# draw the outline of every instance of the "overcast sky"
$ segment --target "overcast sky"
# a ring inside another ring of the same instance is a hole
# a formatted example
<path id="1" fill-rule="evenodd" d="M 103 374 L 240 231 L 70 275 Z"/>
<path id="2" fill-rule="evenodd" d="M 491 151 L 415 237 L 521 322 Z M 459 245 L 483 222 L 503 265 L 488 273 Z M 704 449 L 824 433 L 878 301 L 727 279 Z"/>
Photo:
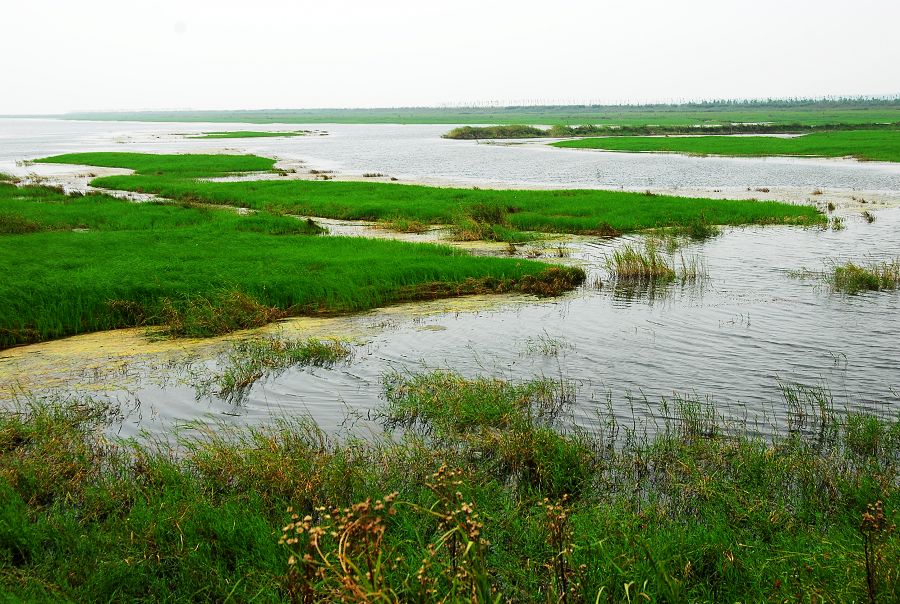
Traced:
<path id="1" fill-rule="evenodd" d="M 606 1 L 579 2 L 562 0 L 500 2 L 488 0 L 404 1 L 238 1 L 6 0 L 3 9 L 1 113 L 52 113 L 79 110 L 274 108 L 405 106 L 485 102 L 628 102 L 714 98 L 900 94 L 900 0 Z"/>

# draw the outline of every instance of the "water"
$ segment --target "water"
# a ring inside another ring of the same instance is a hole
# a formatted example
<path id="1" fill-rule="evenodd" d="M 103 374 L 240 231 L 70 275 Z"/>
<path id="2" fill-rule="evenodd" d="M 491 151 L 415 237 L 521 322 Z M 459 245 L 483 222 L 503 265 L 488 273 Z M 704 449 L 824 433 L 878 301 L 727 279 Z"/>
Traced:
<path id="1" fill-rule="evenodd" d="M 239 407 L 216 400 L 194 400 L 194 390 L 185 384 L 160 386 L 149 369 L 129 396 L 139 399 L 138 412 L 127 420 L 124 432 L 164 429 L 174 422 L 205 416 L 239 423 L 263 421 L 272 416 L 310 413 L 325 426 L 336 427 L 350 414 L 363 417 L 380 403 L 381 377 L 387 371 L 417 371 L 426 368 L 451 368 L 469 376 L 488 373 L 512 379 L 529 379 L 539 374 L 573 380 L 579 385 L 578 416 L 586 424 L 610 394 L 619 414 L 630 416 L 629 393 L 653 400 L 680 392 L 712 397 L 734 414 L 780 409 L 779 382 L 829 386 L 839 407 L 871 410 L 900 409 L 899 292 L 875 292 L 849 296 L 833 293 L 818 279 L 797 279 L 788 273 L 802 268 L 822 270 L 828 261 L 889 259 L 900 256 L 900 208 L 879 209 L 872 225 L 852 213 L 843 232 L 783 227 L 728 229 L 718 238 L 682 249 L 685 256 L 701 255 L 709 277 L 697 284 L 672 285 L 652 295 L 634 294 L 609 282 L 602 264 L 610 249 L 626 240 L 578 239 L 566 244 L 572 260 L 607 282 L 599 289 L 587 287 L 553 300 L 507 299 L 503 304 L 438 313 L 379 311 L 340 319 L 341 330 L 358 334 L 353 360 L 332 369 L 290 370 L 275 379 L 259 382 Z M 226 148 L 299 159 L 348 173 L 376 171 L 414 180 L 429 179 L 519 185 L 642 186 L 642 181 L 673 188 L 789 186 L 877 190 L 900 196 L 900 169 L 893 165 L 811 160 L 690 158 L 670 155 L 590 153 L 527 146 L 505 147 L 439 139 L 443 126 L 326 126 L 329 137 L 186 142 L 167 134 L 227 128 L 223 126 L 0 121 L 0 167 L 18 159 L 75 150 L 215 151 Z M 565 343 L 558 355 L 543 355 L 534 349 L 541 338 Z"/>

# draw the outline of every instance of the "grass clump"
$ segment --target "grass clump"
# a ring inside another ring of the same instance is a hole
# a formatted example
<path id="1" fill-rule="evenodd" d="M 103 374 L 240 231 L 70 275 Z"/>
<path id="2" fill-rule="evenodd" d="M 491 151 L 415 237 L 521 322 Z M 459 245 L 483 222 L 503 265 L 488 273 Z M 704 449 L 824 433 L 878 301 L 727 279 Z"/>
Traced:
<path id="1" fill-rule="evenodd" d="M 642 250 L 640 246 L 633 244 L 628 244 L 616 250 L 606 260 L 606 267 L 613 277 L 620 280 L 646 280 L 669 281 L 675 279 L 676 273 L 674 266 L 659 249 L 657 241 L 647 237 Z"/>
<path id="2" fill-rule="evenodd" d="M 260 212 L 244 215 L 225 209 L 161 203 L 133 203 L 103 195 L 68 196 L 53 188 L 0 185 L 0 215 L 4 217 L 0 245 L 0 257 L 12 268 L 0 283 L 0 348 L 94 331 L 141 325 L 163 325 L 163 331 L 172 335 L 205 336 L 256 326 L 289 315 L 353 312 L 396 302 L 455 295 L 509 291 L 549 294 L 578 284 L 578 272 L 559 273 L 543 264 L 515 259 L 477 258 L 446 247 L 342 237 L 309 236 L 321 231 L 315 224 L 292 217 Z"/>
<path id="3" fill-rule="evenodd" d="M 568 233 L 606 236 L 644 229 L 689 225 L 702 219 L 710 224 L 731 225 L 754 224 L 822 224 L 826 219 L 816 208 L 775 202 L 697 199 L 662 196 L 647 197 L 639 193 L 592 190 L 504 190 L 460 189 L 373 182 L 351 182 L 284 180 L 213 182 L 197 179 L 237 170 L 269 169 L 273 160 L 256 158 L 260 163 L 235 159 L 223 159 L 221 165 L 208 158 L 195 167 L 193 157 L 218 157 L 185 155 L 165 156 L 93 153 L 53 157 L 47 161 L 78 162 L 89 165 L 115 165 L 139 170 L 137 175 L 97 178 L 92 184 L 106 188 L 158 194 L 169 199 L 220 205 L 228 205 L 288 214 L 352 220 L 404 220 L 430 224 L 458 225 L 458 230 L 480 236 L 521 239 L 523 231 Z M 204 174 L 201 169 L 204 162 L 219 171 Z M 269 168 L 259 168 L 262 162 L 269 162 Z M 246 156 L 220 156 L 224 158 L 240 158 Z"/>
<path id="4" fill-rule="evenodd" d="M 647 151 L 684 153 L 706 155 L 745 156 L 777 156 L 852 157 L 861 160 L 900 162 L 900 129 L 882 131 L 861 130 L 853 131 L 819 132 L 791 138 L 744 136 L 740 137 L 718 136 L 662 137 L 614 137 L 592 138 L 555 142 L 554 146 L 568 148 L 581 148 L 636 152 Z"/>
<path id="5" fill-rule="evenodd" d="M 878 263 L 873 263 L 867 266 L 850 262 L 833 266 L 827 278 L 833 289 L 847 293 L 854 294 L 864 291 L 896 290 L 900 285 L 900 258 L 895 260 Z"/>
<path id="6" fill-rule="evenodd" d="M 286 316 L 286 312 L 275 307 L 267 307 L 252 297 L 238 290 L 216 292 L 209 296 L 186 296 L 176 299 L 165 297 L 160 300 L 160 308 L 152 323 L 162 324 L 164 333 L 168 335 L 184 337 L 208 337 L 226 334 L 235 331 L 259 327 Z"/>
<path id="7" fill-rule="evenodd" d="M 279 337 L 244 340 L 232 343 L 218 363 L 219 367 L 213 375 L 202 380 L 197 395 L 212 394 L 230 401 L 239 403 L 245 399 L 252 386 L 260 379 L 275 377 L 292 367 L 328 367 L 350 356 L 351 350 L 347 344 L 335 340 L 305 339 L 296 339 Z"/>
<path id="8" fill-rule="evenodd" d="M 442 137 L 452 139 L 474 140 L 481 139 L 502 139 L 531 138 L 548 136 L 548 132 L 542 129 L 533 126 L 512 124 L 514 125 L 504 125 L 481 127 L 466 126 L 455 128 Z"/>
<path id="9" fill-rule="evenodd" d="M 520 383 L 441 372 L 387 377 L 383 417 L 406 428 L 402 438 L 336 441 L 304 418 L 256 428 L 218 427 L 181 434 L 170 450 L 161 444 L 112 441 L 102 432 L 114 410 L 91 400 L 34 400 L 0 413 L 0 588 L 10 600 L 139 601 L 225 600 L 246 601 L 418 601 L 612 602 L 641 600 L 674 602 L 795 600 L 896 602 L 900 593 L 896 524 L 900 503 L 896 479 L 900 462 L 900 425 L 896 418 L 860 413 L 843 418 L 813 410 L 800 422 L 805 406 L 784 406 L 793 428 L 764 440 L 723 421 L 709 401 L 680 398 L 659 408 L 654 432 L 642 433 L 637 417 L 620 424 L 613 413 L 601 414 L 592 433 L 565 428 L 573 394 L 568 386 L 541 379 Z"/>

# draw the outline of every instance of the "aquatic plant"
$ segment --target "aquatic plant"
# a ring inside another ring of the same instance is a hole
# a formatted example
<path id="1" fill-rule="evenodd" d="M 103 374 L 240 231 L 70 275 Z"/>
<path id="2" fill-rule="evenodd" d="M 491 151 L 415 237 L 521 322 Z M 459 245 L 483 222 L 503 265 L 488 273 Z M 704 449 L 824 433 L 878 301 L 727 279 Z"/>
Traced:
<path id="1" fill-rule="evenodd" d="M 863 291 L 869 291 L 892 290 L 900 287 L 900 259 L 876 263 L 872 263 L 866 266 L 850 262 L 842 264 L 835 264 L 825 276 L 828 281 L 835 290 L 853 294 Z"/>
<path id="2" fill-rule="evenodd" d="M 651 237 L 644 240 L 643 250 L 636 244 L 628 244 L 619 249 L 614 250 L 613 254 L 606 259 L 606 268 L 614 278 L 624 280 L 673 280 L 677 274 L 670 261 L 659 251 L 657 241 Z"/>
<path id="3" fill-rule="evenodd" d="M 291 367 L 328 367 L 350 356 L 351 350 L 347 344 L 336 340 L 298 339 L 279 336 L 240 340 L 232 343 L 218 360 L 216 370 L 196 381 L 197 396 L 214 395 L 239 404 L 245 398 L 253 384 L 264 378 L 276 377 Z"/>

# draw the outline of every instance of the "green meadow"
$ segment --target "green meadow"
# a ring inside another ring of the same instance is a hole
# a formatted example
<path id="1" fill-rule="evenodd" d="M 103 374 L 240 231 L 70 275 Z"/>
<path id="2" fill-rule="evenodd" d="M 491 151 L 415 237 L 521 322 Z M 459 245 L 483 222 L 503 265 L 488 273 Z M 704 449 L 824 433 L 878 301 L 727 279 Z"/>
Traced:
<path id="1" fill-rule="evenodd" d="M 551 269 L 543 264 L 522 260 L 476 257 L 441 246 L 318 235 L 322 230 L 311 221 L 263 212 L 241 215 L 229 209 L 156 203 L 133 203 L 102 195 L 65 195 L 53 188 L 0 184 L 0 253 L 7 268 L 0 285 L 0 348 L 93 331 L 140 325 L 157 325 L 172 335 L 205 336 L 256 326 L 290 315 L 360 311 L 400 301 L 482 292 L 515 291 L 550 295 L 575 286 L 584 275 L 579 269 Z M 243 166 L 259 163 L 255 158 L 236 158 Z"/>
<path id="2" fill-rule="evenodd" d="M 231 182 L 211 182 L 197 178 L 241 171 L 270 170 L 275 161 L 255 156 L 163 155 L 117 153 L 78 153 L 45 158 L 38 161 L 135 169 L 135 175 L 97 178 L 91 184 L 105 188 L 157 194 L 170 199 L 208 204 L 230 205 L 272 212 L 330 218 L 393 222 L 402 221 L 455 225 L 458 232 L 475 233 L 475 238 L 514 239 L 523 231 L 607 235 L 652 228 L 685 226 L 702 222 L 715 225 L 784 224 L 816 225 L 825 222 L 822 214 L 812 207 L 773 202 L 698 199 L 598 190 L 494 190 L 450 188 L 383 183 L 288 180 L 266 180 Z"/>
<path id="3" fill-rule="evenodd" d="M 863 130 L 852 131 L 818 132 L 790 138 L 763 136 L 730 137 L 725 136 L 653 137 L 618 137 L 590 138 L 555 142 L 554 146 L 565 148 L 598 149 L 613 151 L 642 152 L 646 151 L 683 153 L 701 155 L 746 156 L 789 156 L 850 157 L 862 160 L 900 162 L 900 130 L 878 131 Z"/>

